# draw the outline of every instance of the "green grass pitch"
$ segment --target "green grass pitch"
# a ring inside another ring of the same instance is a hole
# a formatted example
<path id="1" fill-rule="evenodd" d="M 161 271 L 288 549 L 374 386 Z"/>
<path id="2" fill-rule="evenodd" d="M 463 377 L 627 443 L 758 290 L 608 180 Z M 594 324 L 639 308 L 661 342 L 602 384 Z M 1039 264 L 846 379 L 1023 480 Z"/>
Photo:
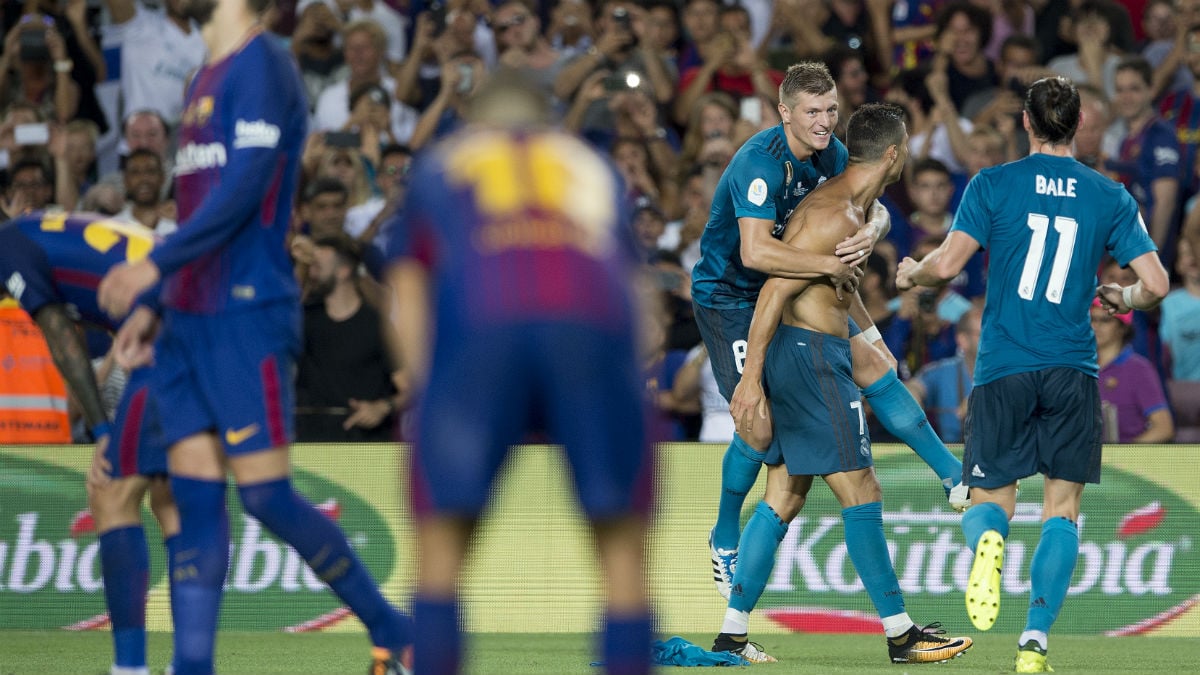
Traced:
<path id="1" fill-rule="evenodd" d="M 763 634 L 763 647 L 781 662 L 750 667 L 757 673 L 840 675 L 899 674 L 928 671 L 966 675 L 995 675 L 1012 671 L 1016 634 L 970 634 L 977 642 L 965 656 L 943 665 L 890 665 L 882 636 Z M 223 675 L 359 675 L 367 670 L 368 648 L 364 635 L 356 634 L 222 633 L 219 637 L 217 671 Z M 1056 672 L 1064 675 L 1104 673 L 1169 675 L 1200 672 L 1200 638 L 1108 638 L 1052 635 L 1049 659 Z M 589 665 L 594 659 L 591 636 L 578 634 L 479 634 L 470 636 L 467 672 L 472 675 L 601 675 L 603 670 Z M 101 675 L 107 672 L 111 650 L 108 632 L 88 633 L 0 631 L 0 675 Z M 153 673 L 161 673 L 171 647 L 169 634 L 153 633 L 149 645 Z M 692 634 L 683 636 L 706 647 L 712 636 Z M 692 673 L 697 671 L 661 667 L 657 673 Z"/>

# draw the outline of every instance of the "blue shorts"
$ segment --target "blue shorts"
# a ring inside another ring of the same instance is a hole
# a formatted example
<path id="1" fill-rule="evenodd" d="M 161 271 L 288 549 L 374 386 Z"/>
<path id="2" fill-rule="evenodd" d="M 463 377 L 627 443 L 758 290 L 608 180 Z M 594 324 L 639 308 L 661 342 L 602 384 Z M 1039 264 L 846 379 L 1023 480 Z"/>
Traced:
<path id="1" fill-rule="evenodd" d="M 117 408 L 109 444 L 106 448 L 105 456 L 112 468 L 112 477 L 119 478 L 140 475 L 149 476 L 165 474 L 167 470 L 166 450 L 167 446 L 163 438 L 154 397 L 150 395 L 151 368 L 139 368 L 130 372 L 122 397 Z"/>
<path id="2" fill-rule="evenodd" d="M 787 325 L 780 325 L 768 349 L 764 369 L 764 388 L 770 400 L 774 424 L 774 436 L 765 460 L 770 466 L 785 462 L 790 475 L 824 475 L 867 468 L 873 465 L 870 442 L 859 390 L 853 380 L 850 343 L 848 339 Z"/>
<path id="3" fill-rule="evenodd" d="M 165 310 L 160 334 L 156 343 L 152 390 L 157 396 L 164 439 L 169 445 L 194 434 L 210 431 L 217 433 L 227 455 L 233 456 L 284 446 L 292 441 L 294 410 L 294 366 L 300 343 L 300 306 L 289 301 L 210 316 Z"/>
<path id="4" fill-rule="evenodd" d="M 1011 375 L 974 388 L 968 401 L 968 411 L 964 423 L 965 444 L 963 466 L 965 485 L 986 488 L 997 488 L 1040 472 L 1047 477 L 1081 483 L 1099 483 L 1101 470 L 1102 424 L 1099 390 L 1096 378 L 1072 368 L 1057 367 Z"/>
<path id="5" fill-rule="evenodd" d="M 711 366 L 720 394 L 729 402 L 740 379 L 746 357 L 748 332 L 753 313 L 753 308 L 712 309 L 693 302 L 694 313 L 698 328 L 708 353 Z"/>
<path id="6" fill-rule="evenodd" d="M 737 308 L 713 309 L 693 302 L 694 315 L 702 338 L 708 352 L 710 362 L 720 393 L 729 402 L 740 379 L 747 352 L 749 327 L 753 316 L 753 308 Z M 849 337 L 853 338 L 862 332 L 853 320 L 849 318 Z"/>
<path id="7" fill-rule="evenodd" d="M 643 386 L 632 336 L 625 334 L 603 334 L 590 327 L 566 324 L 534 323 L 477 330 L 464 334 L 442 337 L 435 348 L 429 385 L 418 406 L 412 462 L 412 498 L 415 512 L 478 517 L 489 500 L 492 485 L 511 447 L 521 441 L 530 429 L 545 429 L 552 441 L 564 446 L 583 511 L 593 520 L 649 511 L 653 476 L 653 447 L 647 438 Z"/>

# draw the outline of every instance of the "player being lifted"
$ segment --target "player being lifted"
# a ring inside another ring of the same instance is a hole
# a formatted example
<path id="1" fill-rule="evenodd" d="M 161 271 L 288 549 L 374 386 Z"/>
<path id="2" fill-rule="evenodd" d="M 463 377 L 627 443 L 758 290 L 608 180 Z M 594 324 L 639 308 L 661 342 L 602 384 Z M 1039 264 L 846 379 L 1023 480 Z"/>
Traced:
<path id="1" fill-rule="evenodd" d="M 768 418 L 774 422 L 773 439 L 763 461 L 767 464 L 767 491 L 742 532 L 729 606 L 713 650 L 737 652 L 753 662 L 775 661 L 747 640 L 749 615 L 764 590 L 779 545 L 803 505 L 816 475 L 823 477 L 841 504 L 847 551 L 882 621 L 891 660 L 896 663 L 940 662 L 959 656 L 973 645 L 969 637 L 945 638 L 935 623 L 919 629 L 907 613 L 884 535 L 881 488 L 875 473 L 859 390 L 852 375 L 849 314 L 853 301 L 827 279 L 807 280 L 773 276 L 762 287 L 751 321 L 744 371 L 730 409 L 738 428 L 749 431 Z M 848 167 L 818 188 L 792 213 L 782 237 L 786 245 L 816 255 L 828 255 L 865 226 L 872 203 L 901 176 L 908 153 L 903 111 L 896 106 L 872 104 L 856 111 L 847 124 Z"/>

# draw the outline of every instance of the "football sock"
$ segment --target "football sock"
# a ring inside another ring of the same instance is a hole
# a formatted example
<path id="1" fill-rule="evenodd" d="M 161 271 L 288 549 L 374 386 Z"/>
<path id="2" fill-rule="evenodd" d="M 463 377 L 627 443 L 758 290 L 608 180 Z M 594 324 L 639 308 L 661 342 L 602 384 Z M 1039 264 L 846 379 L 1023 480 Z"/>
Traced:
<path id="1" fill-rule="evenodd" d="M 121 667 L 145 667 L 146 661 L 145 604 L 149 570 L 149 556 L 142 525 L 134 525 L 104 532 L 99 538 L 104 593 L 111 623 L 114 648 L 114 665 Z"/>
<path id="2" fill-rule="evenodd" d="M 740 635 L 744 636 L 748 634 L 749 620 L 750 615 L 749 611 L 742 611 L 727 607 L 721 629 L 721 633 L 733 635 Z"/>
<path id="3" fill-rule="evenodd" d="M 462 653 L 462 633 L 457 598 L 443 599 L 426 598 L 418 594 L 413 600 L 414 639 L 413 646 L 413 672 L 425 675 L 456 675 L 459 671 Z"/>
<path id="4" fill-rule="evenodd" d="M 1041 536 L 1032 558 L 1030 570 L 1031 588 L 1026 630 L 1047 633 L 1059 614 L 1075 568 L 1079 549 L 1078 531 L 1075 523 L 1063 517 L 1053 517 L 1043 523 Z"/>
<path id="5" fill-rule="evenodd" d="M 356 615 L 368 629 L 372 644 L 389 649 L 396 653 L 412 642 L 410 619 L 399 612 L 384 599 L 371 575 L 352 550 L 340 528 L 294 491 L 289 477 L 276 480 L 239 487 L 239 493 L 246 512 L 295 549 L 313 570 Z"/>
<path id="6" fill-rule="evenodd" d="M 646 675 L 651 672 L 652 652 L 652 621 L 649 615 L 618 617 L 608 613 L 605 622 L 605 627 L 602 642 L 602 655 L 608 675 Z"/>
<path id="7" fill-rule="evenodd" d="M 752 611 L 764 590 L 775 562 L 775 555 L 781 542 L 788 531 L 788 526 L 765 501 L 759 501 L 740 538 L 738 562 L 733 576 L 729 607 L 744 612 Z"/>
<path id="8" fill-rule="evenodd" d="M 924 412 L 893 370 L 889 370 L 885 375 L 861 391 L 875 415 L 887 430 L 913 449 L 916 453 L 943 481 L 951 480 L 946 490 L 962 481 L 962 462 L 951 453 L 932 428 Z"/>
<path id="9" fill-rule="evenodd" d="M 983 533 L 990 530 L 999 532 L 1002 538 L 1007 539 L 1009 532 L 1009 523 L 1007 515 L 1003 508 L 995 503 L 987 502 L 974 505 L 964 513 L 961 523 L 961 527 L 966 542 L 969 548 L 974 551 Z"/>
<path id="10" fill-rule="evenodd" d="M 1018 646 L 1024 646 L 1031 640 L 1037 642 L 1039 647 L 1044 651 L 1048 650 L 1048 635 L 1043 631 L 1025 630 L 1020 636 L 1017 642 Z"/>
<path id="11" fill-rule="evenodd" d="M 906 611 L 899 614 L 890 616 L 882 616 L 881 619 L 885 632 L 886 637 L 891 638 L 896 638 L 905 635 L 915 624 Z"/>
<path id="12" fill-rule="evenodd" d="M 883 528 L 881 501 L 846 507 L 842 512 L 848 554 L 880 617 L 892 617 L 905 613 L 904 601 L 889 554 Z"/>
<path id="13" fill-rule="evenodd" d="M 726 549 L 736 549 L 739 544 L 741 510 L 747 495 L 756 481 L 766 452 L 758 452 L 735 433 L 732 441 L 724 455 L 722 463 L 722 490 L 720 496 L 717 521 L 712 532 L 712 542 L 714 546 Z"/>
<path id="14" fill-rule="evenodd" d="M 172 614 L 174 622 L 175 675 L 213 675 L 213 658 L 222 590 L 229 562 L 229 525 L 225 502 L 226 482 L 171 476 L 171 488 L 180 514 L 181 532 L 177 537 L 170 571 L 174 578 L 172 604 Z"/>

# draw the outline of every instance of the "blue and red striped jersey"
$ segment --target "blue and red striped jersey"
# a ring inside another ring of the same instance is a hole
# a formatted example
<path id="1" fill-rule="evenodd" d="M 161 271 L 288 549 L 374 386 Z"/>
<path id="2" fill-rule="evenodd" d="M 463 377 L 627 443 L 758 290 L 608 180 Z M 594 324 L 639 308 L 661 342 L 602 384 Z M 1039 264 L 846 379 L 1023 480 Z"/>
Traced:
<path id="1" fill-rule="evenodd" d="M 146 257 L 160 241 L 152 231 L 140 225 L 95 214 L 69 214 L 65 212 L 34 213 L 15 218 L 0 227 L 0 276 L 10 294 L 32 315 L 48 304 L 66 304 L 74 308 L 80 319 L 106 330 L 114 330 L 120 322 L 114 321 L 98 307 L 95 290 L 108 269 L 121 262 L 135 262 Z"/>
<path id="2" fill-rule="evenodd" d="M 150 255 L 164 278 L 163 304 L 177 310 L 207 314 L 299 296 L 285 242 L 307 124 L 307 105 L 300 78 L 290 55 L 266 35 L 256 31 L 236 52 L 218 61 L 204 64 L 188 88 L 175 165 L 179 230 Z"/>
<path id="3" fill-rule="evenodd" d="M 632 317 L 631 280 L 635 251 L 619 180 L 611 165 L 579 139 L 557 131 L 514 132 L 484 129 L 463 130 L 419 159 L 411 174 L 407 197 L 390 241 L 389 258 L 414 258 L 429 268 L 436 290 L 436 311 L 440 335 L 481 326 L 544 320 L 573 322 L 601 327 L 628 328 Z"/>

